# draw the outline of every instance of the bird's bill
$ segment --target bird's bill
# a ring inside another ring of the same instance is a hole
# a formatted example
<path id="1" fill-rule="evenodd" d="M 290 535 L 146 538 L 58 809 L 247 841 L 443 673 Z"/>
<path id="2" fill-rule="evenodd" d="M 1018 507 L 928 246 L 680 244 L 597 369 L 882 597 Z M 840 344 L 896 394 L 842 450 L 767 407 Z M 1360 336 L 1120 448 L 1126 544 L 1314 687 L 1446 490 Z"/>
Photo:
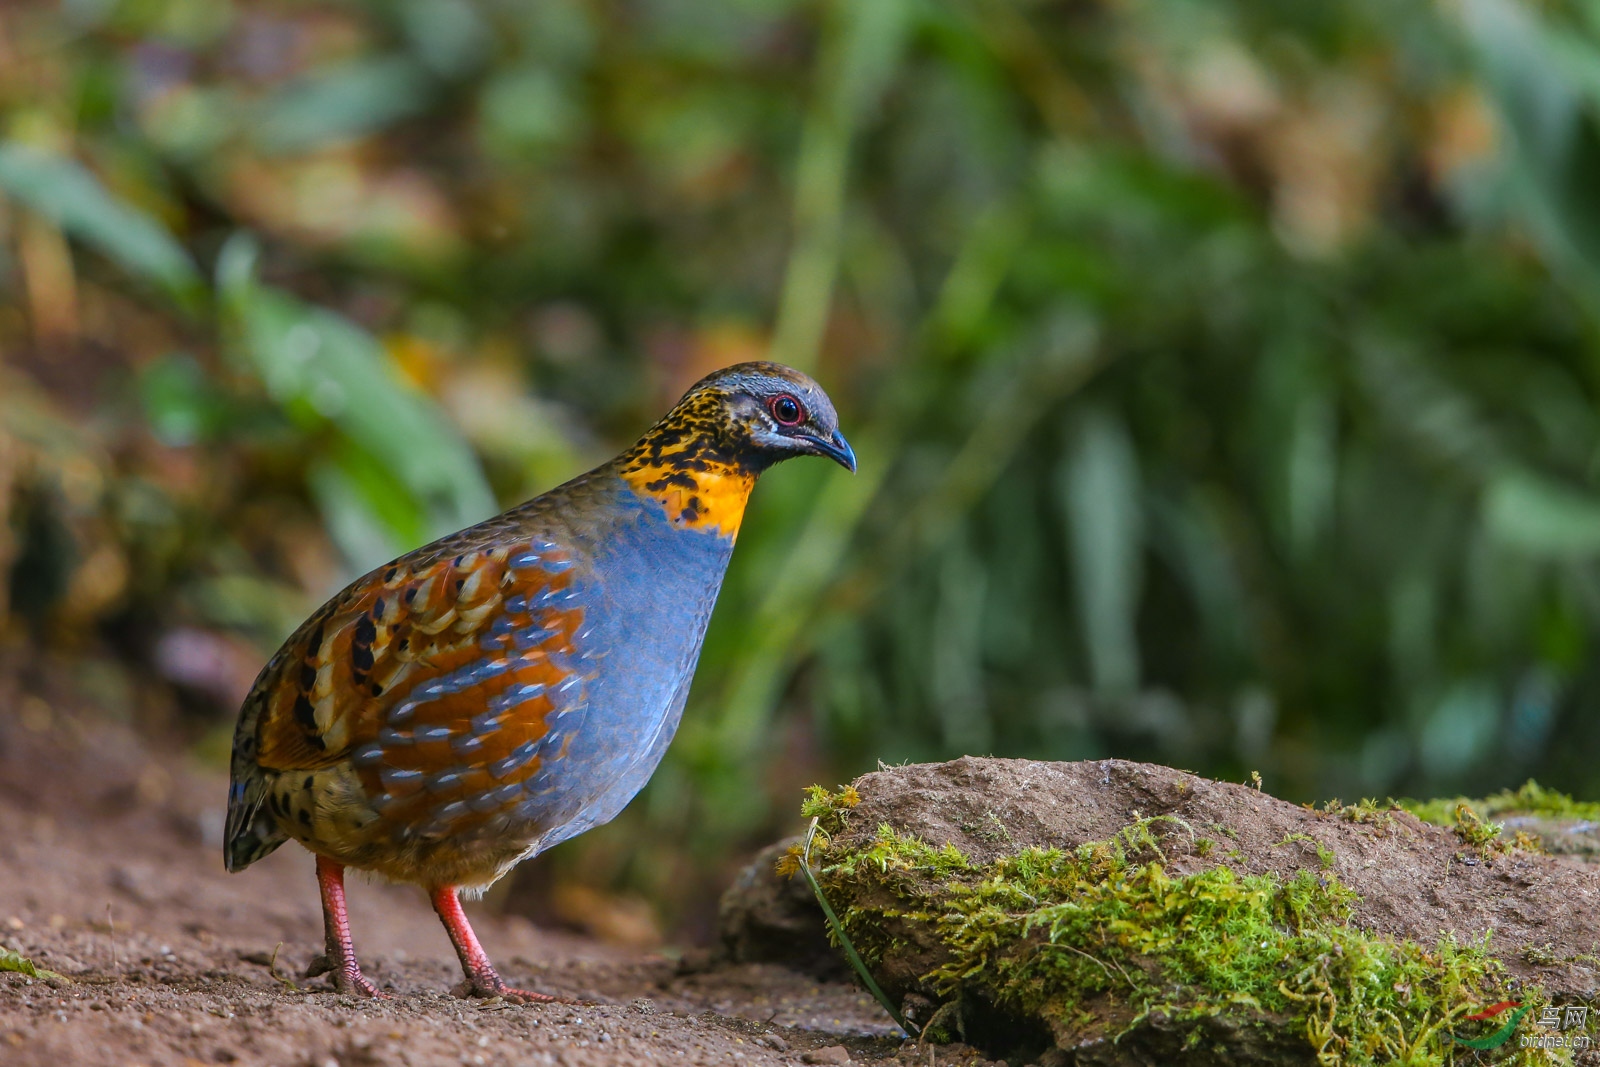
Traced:
<path id="1" fill-rule="evenodd" d="M 857 471 L 857 461 L 854 451 L 841 433 L 835 431 L 830 440 L 808 435 L 804 439 L 815 453 L 833 460 L 852 473 Z"/>

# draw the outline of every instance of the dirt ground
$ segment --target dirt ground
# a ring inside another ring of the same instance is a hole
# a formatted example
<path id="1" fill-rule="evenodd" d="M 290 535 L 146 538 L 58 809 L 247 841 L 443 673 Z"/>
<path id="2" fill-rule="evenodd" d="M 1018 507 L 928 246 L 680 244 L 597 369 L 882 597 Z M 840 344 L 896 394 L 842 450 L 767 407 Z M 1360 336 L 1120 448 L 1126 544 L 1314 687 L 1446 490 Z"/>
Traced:
<path id="1" fill-rule="evenodd" d="M 13 689 L 0 692 L 0 943 L 71 979 L 62 983 L 0 973 L 0 1064 L 17 1067 L 225 1063 L 355 1067 L 361 1065 L 521 1064 L 584 1067 L 619 1064 L 766 1064 L 894 1061 L 950 1065 L 980 1062 L 967 1050 L 905 1046 L 878 1006 L 851 985 L 821 982 L 771 964 L 695 969 L 665 955 L 626 951 L 469 908 L 482 939 L 509 981 L 586 1001 L 581 1005 L 514 1006 L 458 999 L 447 994 L 461 975 L 444 933 L 416 888 L 354 882 L 350 889 L 353 930 L 366 973 L 393 996 L 375 1002 L 333 994 L 324 982 L 299 977 L 320 946 L 320 914 L 310 858 L 292 844 L 238 876 L 223 872 L 219 849 L 226 783 L 215 773 L 184 769 L 181 757 L 148 751 L 132 732 L 81 710 L 69 711 Z"/>

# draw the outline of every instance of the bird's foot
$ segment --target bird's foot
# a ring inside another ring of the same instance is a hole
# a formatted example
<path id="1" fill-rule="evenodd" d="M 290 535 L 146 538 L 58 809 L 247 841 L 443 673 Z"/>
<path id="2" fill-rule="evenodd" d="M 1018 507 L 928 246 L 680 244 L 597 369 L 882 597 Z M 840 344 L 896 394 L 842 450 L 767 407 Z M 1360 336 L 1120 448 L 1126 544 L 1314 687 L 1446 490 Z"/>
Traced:
<path id="1" fill-rule="evenodd" d="M 495 974 L 465 979 L 450 990 L 452 995 L 463 998 L 499 998 L 510 1004 L 517 1005 L 533 1003 L 552 1003 L 575 1004 L 580 1002 L 568 998 L 509 986 Z"/>
<path id="2" fill-rule="evenodd" d="M 378 999 L 387 997 L 372 982 L 363 975 L 358 965 L 353 960 L 342 966 L 337 966 L 324 954 L 313 958 L 304 974 L 304 978 L 312 978 L 328 973 L 337 992 Z"/>

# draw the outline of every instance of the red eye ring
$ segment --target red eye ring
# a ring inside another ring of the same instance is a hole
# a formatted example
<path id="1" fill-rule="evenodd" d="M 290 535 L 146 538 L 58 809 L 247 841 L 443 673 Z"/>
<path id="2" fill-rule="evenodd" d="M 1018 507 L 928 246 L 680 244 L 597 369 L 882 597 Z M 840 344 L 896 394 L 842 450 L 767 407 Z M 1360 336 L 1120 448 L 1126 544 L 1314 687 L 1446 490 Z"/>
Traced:
<path id="1" fill-rule="evenodd" d="M 798 425 L 803 421 L 806 415 L 805 408 L 798 399 L 789 394 L 780 394 L 769 401 L 768 407 L 774 419 L 782 426 L 791 427 Z"/>

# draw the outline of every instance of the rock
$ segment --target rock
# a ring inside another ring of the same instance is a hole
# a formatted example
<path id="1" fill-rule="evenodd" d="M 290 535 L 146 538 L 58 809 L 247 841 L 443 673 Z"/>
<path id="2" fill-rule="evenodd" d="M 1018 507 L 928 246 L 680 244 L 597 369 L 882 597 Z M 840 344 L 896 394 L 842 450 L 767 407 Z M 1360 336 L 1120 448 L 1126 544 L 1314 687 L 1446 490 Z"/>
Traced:
<path id="1" fill-rule="evenodd" d="M 693 946 L 684 950 L 675 967 L 677 975 L 684 976 L 705 973 L 713 967 L 716 961 L 712 951 L 698 946 Z"/>
<path id="2" fill-rule="evenodd" d="M 894 767 L 863 776 L 830 803 L 826 855 L 815 855 L 829 898 L 889 998 L 925 1013 L 931 1040 L 960 1040 L 1015 1063 L 1121 1065 L 1173 1062 L 1278 1065 L 1316 1063 L 1318 1050 L 1307 1038 L 1311 1005 L 1332 1049 L 1386 1038 L 1364 1030 L 1377 1020 L 1441 1057 L 1452 1032 L 1434 1026 L 1442 1013 L 1458 1018 L 1503 999 L 1586 1002 L 1599 984 L 1590 951 L 1600 940 L 1600 871 L 1569 858 L 1467 840 L 1397 809 L 1371 805 L 1319 811 L 1276 799 L 1251 786 L 1211 781 L 1179 770 L 1115 760 L 1060 764 L 968 757 L 947 764 Z M 1242 1007 L 1233 983 L 1251 989 L 1261 1009 Z M 1481 1024 L 1462 1024 L 1458 1036 L 1485 1036 Z M 1441 938 L 1454 939 L 1460 950 L 1437 951 Z M 1394 968 L 1408 959 L 1416 983 Z"/>
<path id="3" fill-rule="evenodd" d="M 823 979 L 843 979 L 848 969 L 839 952 L 828 942 L 824 916 L 803 876 L 780 876 L 775 869 L 799 837 L 785 839 L 761 851 L 741 872 L 720 900 L 718 921 L 719 943 L 717 954 L 720 961 L 739 963 L 776 963 Z"/>
<path id="4" fill-rule="evenodd" d="M 835 1045 L 805 1052 L 801 1056 L 802 1063 L 817 1065 L 834 1065 L 834 1067 L 843 1067 L 852 1063 L 849 1052 L 842 1046 Z"/>

